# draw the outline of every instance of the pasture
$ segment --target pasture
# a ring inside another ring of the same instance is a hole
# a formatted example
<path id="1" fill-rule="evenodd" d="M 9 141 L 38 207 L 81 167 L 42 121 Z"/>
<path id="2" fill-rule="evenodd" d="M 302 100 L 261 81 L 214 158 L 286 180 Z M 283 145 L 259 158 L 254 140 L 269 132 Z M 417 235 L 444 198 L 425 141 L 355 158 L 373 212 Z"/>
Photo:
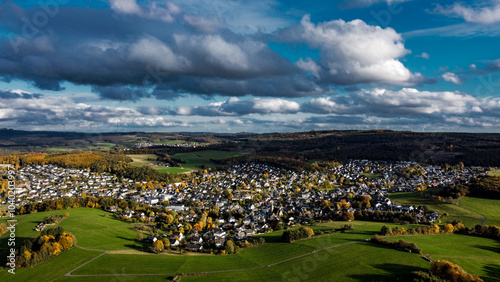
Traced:
<path id="1" fill-rule="evenodd" d="M 155 165 L 159 162 L 156 160 L 158 157 L 159 156 L 152 154 L 135 154 L 131 155 L 126 155 L 129 157 L 134 161 L 131 164 L 131 165 L 139 167 L 147 166 L 151 165 Z"/>
<path id="2" fill-rule="evenodd" d="M 478 214 L 468 210 L 455 204 L 451 204 L 443 202 L 438 201 L 428 197 L 422 197 L 426 192 L 430 191 L 428 190 L 424 192 L 391 193 L 393 194 L 388 195 L 392 202 L 400 203 L 400 204 L 404 205 L 423 206 L 427 206 L 430 210 L 435 211 L 442 215 L 446 212 L 450 215 L 445 219 L 446 222 L 450 222 L 454 220 L 461 221 L 468 227 L 471 228 L 478 224 L 482 223 L 483 217 Z"/>
<path id="3" fill-rule="evenodd" d="M 500 169 L 498 169 L 494 170 L 487 173 L 492 176 L 500 177 Z"/>
<path id="4" fill-rule="evenodd" d="M 70 216 L 59 224 L 75 235 L 78 245 L 86 249 L 74 248 L 32 269 L 18 269 L 19 281 L 53 281 L 88 281 L 89 277 L 94 281 L 108 281 L 113 278 L 131 281 L 163 281 L 168 277 L 181 273 L 196 273 L 201 274 L 183 277 L 182 281 L 232 280 L 244 281 L 293 279 L 308 280 L 328 280 L 334 277 L 339 281 L 356 281 L 363 280 L 392 281 L 400 276 L 416 270 L 427 270 L 430 264 L 417 255 L 399 251 L 365 242 L 375 234 L 384 226 L 412 228 L 416 226 L 386 223 L 358 221 L 348 222 L 324 222 L 310 227 L 318 234 L 321 231 L 333 232 L 289 244 L 279 242 L 283 231 L 279 231 L 256 236 L 265 238 L 267 244 L 240 250 L 238 254 L 230 255 L 155 255 L 143 253 L 139 254 L 131 253 L 138 232 L 131 229 L 131 224 L 114 219 L 112 214 L 98 209 L 80 208 L 61 211 L 43 212 L 18 216 L 17 236 L 24 238 L 35 238 L 39 232 L 34 231 L 34 227 L 47 216 L 68 212 Z M 460 264 L 469 272 L 491 278 L 491 271 L 497 269 L 500 258 L 498 242 L 490 239 L 459 235 L 438 235 L 436 236 L 421 236 L 389 237 L 390 240 L 404 239 L 418 244 L 433 259 L 446 259 Z M 351 224 L 354 228 L 343 233 L 334 230 L 342 227 L 346 224 Z M 5 267 L 0 274 L 0 279 L 9 277 Z M 112 251 L 101 256 L 85 265 L 84 264 L 100 255 L 105 251 Z M 69 276 L 63 275 L 82 265 Z M 0 242 L 5 245 L 6 234 Z M 117 250 L 130 250 L 121 252 Z"/>
<path id="5" fill-rule="evenodd" d="M 490 199 L 471 197 L 464 197 L 460 203 L 463 206 L 482 214 L 487 217 L 486 225 L 493 225 L 500 226 L 500 200 L 496 199 Z"/>
<path id="6" fill-rule="evenodd" d="M 485 281 L 498 281 L 498 272 L 494 273 L 491 270 L 496 268 L 497 272 L 500 268 L 500 244 L 498 241 L 491 239 L 465 235 L 424 235 L 420 236 L 385 237 L 390 241 L 396 241 L 400 239 L 417 244 L 422 249 L 424 254 L 428 255 L 432 260 L 447 260 L 458 264 L 470 273 L 478 275 L 485 279 Z"/>

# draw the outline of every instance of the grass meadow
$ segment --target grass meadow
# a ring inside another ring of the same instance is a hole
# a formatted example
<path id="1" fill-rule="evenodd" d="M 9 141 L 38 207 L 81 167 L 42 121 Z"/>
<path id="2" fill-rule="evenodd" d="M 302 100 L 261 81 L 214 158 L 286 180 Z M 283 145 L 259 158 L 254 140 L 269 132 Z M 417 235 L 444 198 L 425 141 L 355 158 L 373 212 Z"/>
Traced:
<path id="1" fill-rule="evenodd" d="M 423 192 L 410 192 L 406 193 L 392 193 L 389 197 L 392 202 L 396 202 L 405 205 L 422 206 L 426 205 L 429 209 L 437 212 L 441 215 L 445 213 L 445 212 L 449 214 L 445 221 L 450 222 L 454 220 L 461 221 L 468 227 L 471 228 L 478 224 L 482 223 L 483 217 L 478 214 L 468 210 L 455 204 L 440 202 L 431 198 L 423 197 L 422 198 Z"/>
<path id="2" fill-rule="evenodd" d="M 310 227 L 317 233 L 324 231 L 333 232 L 289 244 L 279 242 L 283 231 L 279 231 L 256 236 L 265 238 L 267 244 L 240 250 L 238 254 L 230 255 L 192 255 L 162 254 L 158 255 L 130 252 L 134 247 L 137 231 L 132 230 L 131 224 L 114 219 L 112 214 L 98 209 L 80 208 L 61 211 L 43 212 L 18 216 L 17 238 L 36 238 L 40 232 L 34 231 L 34 227 L 47 216 L 69 212 L 69 217 L 63 220 L 59 225 L 75 235 L 78 245 L 86 249 L 74 248 L 32 269 L 19 269 L 15 281 L 111 281 L 163 281 L 167 278 L 179 273 L 202 274 L 182 277 L 183 281 L 220 281 L 292 280 L 296 281 L 309 280 L 331 280 L 334 276 L 336 281 L 392 281 L 398 277 L 412 271 L 429 269 L 430 264 L 419 256 L 376 245 L 364 241 L 380 231 L 383 226 L 412 228 L 416 225 L 406 225 L 359 221 L 347 222 L 329 222 L 319 223 Z M 390 240 L 402 239 L 416 243 L 433 259 L 445 259 L 461 265 L 468 271 L 486 278 L 486 281 L 494 281 L 494 274 L 500 263 L 500 244 L 496 241 L 484 238 L 460 235 L 438 235 L 436 236 L 419 236 L 389 237 Z M 340 228 L 346 224 L 352 224 L 353 229 L 344 233 L 333 230 Z M 96 257 L 98 258 L 74 271 L 71 276 L 63 276 L 68 272 Z M 9 274 L 4 267 L 0 273 L 0 281 L 5 281 Z M 0 240 L 2 246 L 6 246 L 6 234 Z M 112 251 L 99 257 L 104 251 Z"/>

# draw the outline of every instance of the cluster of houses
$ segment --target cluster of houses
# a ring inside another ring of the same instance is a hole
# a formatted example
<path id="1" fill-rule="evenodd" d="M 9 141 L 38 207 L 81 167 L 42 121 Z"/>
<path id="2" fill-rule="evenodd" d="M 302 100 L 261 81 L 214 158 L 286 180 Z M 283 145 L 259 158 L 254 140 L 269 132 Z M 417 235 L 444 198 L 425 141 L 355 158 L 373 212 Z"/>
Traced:
<path id="1" fill-rule="evenodd" d="M 15 192 L 19 205 L 23 205 L 34 202 L 38 202 L 63 197 L 78 197 L 85 193 L 86 195 L 103 196 L 111 196 L 120 195 L 123 199 L 128 194 L 133 192 L 135 181 L 127 178 L 120 179 L 108 173 L 98 173 L 87 170 L 71 169 L 63 168 L 52 165 L 30 165 L 28 166 L 20 167 L 16 176 L 19 181 L 16 185 Z"/>
<path id="2" fill-rule="evenodd" d="M 378 162 L 363 160 L 354 160 L 324 172 L 312 171 L 293 171 L 258 163 L 250 163 L 235 165 L 223 170 L 216 170 L 194 174 L 189 181 L 182 183 L 172 183 L 160 188 L 143 191 L 136 188 L 146 183 L 124 178 L 120 179 L 107 173 L 62 168 L 51 165 L 33 165 L 21 167 L 17 172 L 17 176 L 21 183 L 16 188 L 18 203 L 23 204 L 62 197 L 78 197 L 84 194 L 88 196 L 105 196 L 120 199 L 130 199 L 153 206 L 160 206 L 178 213 L 180 223 L 193 223 L 198 220 L 192 203 L 196 203 L 196 210 L 219 210 L 219 217 L 214 219 L 216 226 L 199 235 L 196 230 L 186 230 L 186 234 L 177 234 L 169 236 L 171 246 L 177 246 L 183 239 L 185 235 L 189 235 L 189 240 L 184 240 L 188 249 L 199 250 L 203 242 L 213 241 L 218 246 L 223 246 L 230 233 L 234 240 L 246 240 L 249 236 L 267 231 L 276 227 L 276 222 L 286 225 L 304 224 L 314 220 L 328 219 L 328 209 L 335 210 L 335 205 L 342 201 L 348 204 L 347 212 L 366 211 L 388 211 L 408 213 L 430 223 L 439 217 L 438 213 L 425 214 L 423 207 L 403 206 L 390 200 L 389 193 L 416 191 L 424 187 L 442 187 L 466 182 L 471 178 L 484 174 L 485 170 L 481 168 L 464 168 L 460 170 L 450 170 L 435 166 L 419 166 L 419 173 L 404 179 L 397 173 L 403 169 L 418 165 L 412 162 Z M 115 206 L 113 212 L 121 212 L 123 216 L 147 218 L 144 214 L 137 215 L 132 211 L 118 211 Z M 369 204 L 360 205 L 356 200 L 365 197 L 369 199 Z M 324 202 L 332 203 L 332 207 L 325 209 Z"/>
<path id="3" fill-rule="evenodd" d="M 133 148 L 137 149 L 153 147 L 160 147 L 158 146 L 167 147 L 171 147 L 190 148 L 196 148 L 203 147 L 207 146 L 207 145 L 196 143 L 183 143 L 177 144 L 171 143 L 173 144 L 165 143 L 143 142 L 140 142 L 135 144 L 134 144 Z"/>

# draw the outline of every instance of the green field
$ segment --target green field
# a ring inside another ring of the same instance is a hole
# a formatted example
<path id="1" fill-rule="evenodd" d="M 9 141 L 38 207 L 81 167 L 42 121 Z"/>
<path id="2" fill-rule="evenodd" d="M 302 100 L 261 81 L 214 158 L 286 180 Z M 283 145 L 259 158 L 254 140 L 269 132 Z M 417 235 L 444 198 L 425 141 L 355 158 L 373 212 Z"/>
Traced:
<path id="1" fill-rule="evenodd" d="M 53 281 L 64 276 L 64 275 L 77 267 L 101 254 L 103 252 L 85 250 L 78 248 L 73 248 L 48 261 L 41 264 L 32 269 L 16 269 L 15 275 L 8 273 L 6 268 L 0 268 L 0 281 Z"/>
<path id="2" fill-rule="evenodd" d="M 273 248 L 267 251 L 262 247 L 257 254 L 248 250 L 235 255 L 203 257 L 196 256 L 184 257 L 179 258 L 174 256 L 144 256 L 139 259 L 132 255 L 106 255 L 96 260 L 74 272 L 75 275 L 110 274 L 116 273 L 123 274 L 147 274 L 151 273 L 164 274 L 155 279 L 151 277 L 152 281 L 160 281 L 169 274 L 180 273 L 194 273 L 218 271 L 222 272 L 198 276 L 189 276 L 182 279 L 198 281 L 274 281 L 299 277 L 305 280 L 328 281 L 334 276 L 336 281 L 357 281 L 361 280 L 370 281 L 390 281 L 399 276 L 412 271 L 428 269 L 430 264 L 416 255 L 392 250 L 364 242 L 360 242 L 349 245 L 343 245 L 323 251 L 316 252 L 297 259 L 266 267 L 262 259 L 266 261 L 274 261 L 283 256 L 278 249 Z M 286 258 L 297 256 L 299 254 L 286 252 Z M 142 276 L 127 276 L 141 282 Z M 68 277 L 63 281 L 73 281 L 74 277 Z M 234 270 L 230 272 L 223 272 L 227 270 Z"/>
<path id="3" fill-rule="evenodd" d="M 429 209 L 437 212 L 442 216 L 446 211 L 449 215 L 446 219 L 447 222 L 455 220 L 463 222 L 466 226 L 471 228 L 478 224 L 482 223 L 483 217 L 478 214 L 468 210 L 464 208 L 454 204 L 450 204 L 436 201 L 431 198 L 421 197 L 424 192 L 410 192 L 406 193 L 393 193 L 388 195 L 392 202 L 399 203 L 403 205 L 407 205 L 420 206 L 420 205 L 429 207 Z"/>
<path id="4" fill-rule="evenodd" d="M 470 273 L 478 275 L 485 279 L 485 281 L 500 281 L 498 274 L 500 272 L 492 273 L 491 269 L 500 270 L 500 243 L 496 240 L 485 238 L 463 235 L 424 235 L 422 236 L 414 236 L 386 237 L 390 241 L 396 241 L 403 238 L 406 241 L 416 243 L 432 260 L 447 260 L 458 264 Z"/>
<path id="5" fill-rule="evenodd" d="M 375 277 L 381 281 L 389 281 L 400 275 L 414 270 L 427 269 L 429 264 L 418 256 L 379 247 L 363 241 L 379 231 L 384 224 L 368 222 L 352 222 L 355 230 L 344 233 L 337 233 L 321 236 L 291 244 L 277 242 L 283 232 L 275 232 L 261 236 L 269 242 L 262 246 L 241 250 L 239 254 L 226 256 L 141 256 L 139 260 L 137 255 L 129 255 L 107 254 L 76 271 L 74 275 L 93 275 L 118 273 L 123 274 L 149 274 L 153 273 L 166 275 L 177 273 L 207 272 L 233 270 L 233 272 L 216 273 L 205 276 L 193 276 L 188 279 L 200 280 L 213 279 L 248 281 L 253 280 L 279 280 L 296 276 L 294 272 L 299 271 L 299 275 L 323 279 L 330 277 L 338 277 L 339 281 L 353 281 Z M 314 230 L 338 228 L 347 223 L 341 222 L 336 222 L 313 226 Z M 286 262 L 282 261 L 305 254 L 305 256 Z M 261 268 L 239 271 L 234 271 L 249 268 Z M 129 276 L 138 279 L 143 276 Z M 69 282 L 75 278 L 66 278 Z M 330 248 L 322 251 L 317 251 L 325 248 Z M 394 227 L 399 225 L 389 224 Z M 265 266 L 277 263 L 276 265 Z"/>
<path id="6" fill-rule="evenodd" d="M 25 239 L 34 239 L 41 233 L 34 230 L 35 226 L 45 218 L 50 215 L 61 215 L 68 211 L 69 217 L 63 220 L 60 224 L 65 230 L 74 234 L 77 240 L 78 245 L 84 248 L 93 249 L 97 250 L 83 250 L 79 248 L 74 248 L 32 269 L 19 269 L 15 277 L 15 281 L 51 281 L 62 276 L 71 270 L 102 253 L 100 250 L 112 250 L 131 249 L 138 232 L 131 229 L 131 225 L 113 218 L 112 214 L 98 209 L 82 208 L 60 211 L 42 212 L 38 213 L 21 215 L 17 217 L 18 222 L 16 226 L 16 245 L 20 246 Z M 2 265 L 7 254 L 3 246 L 7 246 L 7 233 L 0 238 L 0 253 Z M 0 273 L 0 281 L 8 281 L 4 278 L 10 277 L 3 267 Z M 106 218 L 103 214 L 107 214 Z"/>
<path id="7" fill-rule="evenodd" d="M 138 232 L 131 229 L 130 224 L 116 219 L 112 214 L 99 209 L 83 208 L 64 210 L 21 215 L 17 217 L 18 222 L 16 229 L 16 244 L 20 245 L 25 238 L 35 238 L 41 233 L 34 230 L 37 224 L 50 215 L 61 215 L 68 211 L 69 217 L 63 220 L 59 225 L 68 231 L 74 234 L 77 239 L 78 245 L 88 248 L 103 250 L 109 250 L 130 249 L 136 237 Z M 0 246 L 7 246 L 6 234 L 0 238 Z M 104 217 L 105 213 L 108 216 Z M 2 253 L 2 259 L 4 258 Z"/>
<path id="8" fill-rule="evenodd" d="M 245 155 L 248 153 L 235 152 L 223 151 L 206 150 L 206 151 L 193 152 L 194 155 L 207 159 L 216 159 L 214 160 L 229 158 Z"/>
<path id="9" fill-rule="evenodd" d="M 158 144 L 163 144 L 176 145 L 188 143 L 196 143 L 194 142 L 188 142 L 184 140 L 179 140 L 167 139 L 163 139 L 158 142 Z"/>
<path id="10" fill-rule="evenodd" d="M 187 162 L 186 164 L 182 164 L 182 168 L 190 170 L 196 170 L 210 168 L 215 168 L 216 164 L 209 159 L 215 159 L 213 160 L 235 157 L 247 154 L 245 153 L 233 152 L 221 151 L 207 150 L 205 151 L 199 151 L 187 153 L 180 153 L 169 156 L 172 158 L 181 159 Z"/>
<path id="11" fill-rule="evenodd" d="M 154 166 L 159 163 L 156 159 L 158 156 L 152 154 L 148 154 L 126 155 L 133 159 L 132 165 L 138 167 L 149 166 L 151 165 L 155 169 L 163 173 L 183 173 L 203 169 L 214 168 L 217 166 L 211 159 L 215 160 L 245 155 L 246 153 L 233 152 L 209 150 L 204 151 L 200 151 L 188 153 L 180 153 L 169 156 L 172 158 L 185 160 L 186 164 L 179 164 L 183 167 L 172 167 Z"/>
<path id="12" fill-rule="evenodd" d="M 112 149 L 112 148 L 117 145 L 113 143 L 96 143 L 92 145 L 82 146 L 57 146 L 46 148 L 45 150 L 49 152 L 70 152 L 78 150 L 92 150 L 107 151 Z"/>
<path id="13" fill-rule="evenodd" d="M 176 167 L 156 167 L 154 168 L 160 172 L 165 173 L 183 173 L 193 171 L 190 169 L 188 169 Z"/>
<path id="14" fill-rule="evenodd" d="M 146 274 L 146 276 L 125 276 L 133 281 L 153 281 L 164 280 L 167 274 L 234 270 L 256 267 L 261 269 L 232 272 L 212 273 L 206 276 L 194 276 L 189 278 L 202 280 L 211 279 L 250 280 L 262 278 L 274 280 L 294 276 L 286 273 L 301 270 L 300 275 L 311 275 L 309 266 L 316 265 L 315 277 L 326 278 L 330 275 L 336 275 L 342 280 L 356 280 L 373 276 L 382 281 L 389 281 L 408 271 L 428 268 L 428 264 L 417 256 L 372 245 L 362 241 L 379 231 L 384 224 L 368 222 L 352 222 L 355 230 L 346 232 L 320 236 L 291 244 L 279 243 L 282 232 L 276 232 L 262 235 L 268 243 L 262 246 L 241 250 L 239 254 L 222 256 L 158 255 L 146 254 L 142 255 L 109 253 L 104 255 L 75 271 L 74 275 L 109 275 L 93 277 L 98 281 L 108 281 L 116 274 Z M 19 281 L 30 281 L 36 278 L 40 281 L 50 281 L 55 279 L 67 281 L 88 281 L 88 277 L 62 276 L 87 261 L 98 256 L 105 250 L 131 250 L 137 232 L 130 229 L 130 224 L 114 219 L 111 214 L 97 209 L 79 208 L 62 211 L 56 211 L 22 215 L 18 217 L 18 226 L 16 235 L 20 238 L 35 238 L 39 233 L 32 229 L 47 216 L 67 212 L 71 215 L 59 224 L 68 231 L 74 234 L 79 246 L 93 250 L 72 249 L 32 269 L 19 269 Z M 312 226 L 315 231 L 342 227 L 346 222 L 333 222 Z M 0 275 L 3 282 L 8 273 L 4 270 Z M 301 255 L 306 255 L 288 262 L 283 261 Z M 1 241 L 2 246 L 6 243 L 5 234 Z M 53 267 L 58 270 L 47 271 Z M 388 224 L 394 227 L 398 225 Z M 318 251 L 325 248 L 330 249 Z"/>
<path id="15" fill-rule="evenodd" d="M 463 206 L 482 214 L 487 217 L 486 225 L 495 225 L 500 226 L 500 200 L 496 199 L 489 199 L 470 197 L 466 197 L 462 199 L 460 204 Z"/>
<path id="16" fill-rule="evenodd" d="M 370 178 L 382 178 L 383 176 L 382 174 L 366 173 L 362 173 L 359 175 L 364 176 Z"/>
<path id="17" fill-rule="evenodd" d="M 242 250 L 236 255 L 168 255 L 132 254 L 128 253 L 134 247 L 137 231 L 131 230 L 131 224 L 114 219 L 112 214 L 98 209 L 80 208 L 63 211 L 53 211 L 18 216 L 17 238 L 34 238 L 40 233 L 33 230 L 36 225 L 48 215 L 69 213 L 69 217 L 63 220 L 60 224 L 65 230 L 74 234 L 79 246 L 92 250 L 72 249 L 32 269 L 20 269 L 15 281 L 87 281 L 91 279 L 95 281 L 164 281 L 167 277 L 180 273 L 195 273 L 206 272 L 206 274 L 184 277 L 183 280 L 211 281 L 215 280 L 230 281 L 253 281 L 260 280 L 273 281 L 300 277 L 301 280 L 331 280 L 334 276 L 336 281 L 391 281 L 400 276 L 412 271 L 429 269 L 429 263 L 417 255 L 394 250 L 369 243 L 363 240 L 370 238 L 384 226 L 411 228 L 415 226 L 362 221 L 321 223 L 311 227 L 316 231 L 331 231 L 351 223 L 355 229 L 343 233 L 339 232 L 317 236 L 290 244 L 279 242 L 283 231 L 279 231 L 258 236 L 265 238 L 267 243 L 264 245 Z M 414 241 L 428 254 L 434 259 L 447 259 L 461 265 L 469 272 L 492 278 L 487 270 L 500 263 L 499 245 L 497 241 L 477 237 L 457 235 L 444 236 L 405 236 L 405 240 Z M 71 273 L 77 276 L 63 276 L 69 272 L 106 251 L 129 250 L 124 253 L 107 253 Z M 4 268 L 0 275 L 0 280 L 4 281 L 9 275 Z M 5 234 L 0 241 L 1 246 L 6 245 Z"/>
<path id="18" fill-rule="evenodd" d="M 136 154 L 132 155 L 126 155 L 129 157 L 134 161 L 131 164 L 131 165 L 139 167 L 147 166 L 151 165 L 155 165 L 159 162 L 155 160 L 159 157 L 157 155 L 151 154 Z"/>
<path id="19" fill-rule="evenodd" d="M 492 176 L 500 177 L 500 169 L 498 169 L 494 170 L 487 173 Z"/>

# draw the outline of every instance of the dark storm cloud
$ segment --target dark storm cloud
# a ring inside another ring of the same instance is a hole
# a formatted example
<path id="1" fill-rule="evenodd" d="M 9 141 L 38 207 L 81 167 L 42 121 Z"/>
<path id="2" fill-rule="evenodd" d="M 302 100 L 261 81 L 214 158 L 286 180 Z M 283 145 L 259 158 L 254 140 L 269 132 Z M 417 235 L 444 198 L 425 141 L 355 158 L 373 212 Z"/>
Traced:
<path id="1" fill-rule="evenodd" d="M 121 101 L 136 101 L 142 98 L 150 96 L 145 90 L 139 89 L 132 89 L 128 87 L 120 86 L 92 86 L 92 92 L 99 94 L 102 99 L 116 100 Z"/>
<path id="2" fill-rule="evenodd" d="M 264 34 L 257 32 L 242 35 L 231 30 L 224 20 L 216 17 L 206 17 L 194 20 L 192 11 L 168 3 L 160 7 L 128 1 L 112 1 L 109 8 L 69 7 L 54 8 L 39 6 L 23 8 L 9 2 L 0 9 L 0 27 L 9 35 L 0 40 L 0 77 L 5 80 L 20 79 L 31 83 L 41 89 L 62 91 L 62 82 L 69 82 L 79 85 L 90 85 L 105 99 L 136 100 L 149 95 L 124 90 L 140 87 L 157 88 L 150 94 L 158 99 L 172 100 L 186 94 L 235 96 L 302 97 L 329 94 L 330 84 L 345 85 L 372 82 L 381 82 L 402 85 L 411 85 L 426 81 L 421 75 L 412 73 L 398 60 L 409 52 L 404 46 L 400 35 L 390 28 L 382 29 L 368 25 L 359 20 L 350 22 L 336 21 L 314 24 L 306 16 L 299 24 L 274 33 Z M 320 60 L 302 59 L 293 64 L 268 46 L 271 41 L 304 43 L 320 52 Z M 207 25 L 207 29 L 200 28 L 200 24 Z M 375 43 L 377 48 L 367 48 Z"/>
<path id="3" fill-rule="evenodd" d="M 0 12 L 2 19 L 1 27 L 9 32 L 8 38 L 3 38 L 0 43 L 0 75 L 4 80 L 19 79 L 28 81 L 40 89 L 55 90 L 62 90 L 61 83 L 65 81 L 83 85 L 91 85 L 104 87 L 121 85 L 142 86 L 149 86 L 170 81 L 168 76 L 181 76 L 187 80 L 201 80 L 208 77 L 241 80 L 263 77 L 284 76 L 298 71 L 291 63 L 270 49 L 267 44 L 251 37 L 243 37 L 226 30 L 218 34 L 193 33 L 182 21 L 167 23 L 133 15 L 121 15 L 107 9 L 72 7 L 59 7 L 54 16 L 46 14 L 46 21 L 41 25 L 36 15 L 45 13 L 39 8 L 24 9 L 9 3 Z M 131 93 L 121 94 L 109 91 L 96 91 L 103 94 L 103 98 L 123 100 L 128 98 L 135 99 L 140 97 Z M 154 95 L 163 99 L 173 96 L 158 89 Z M 218 88 L 210 92 L 231 92 L 223 85 Z M 182 87 L 177 87 L 176 93 L 183 93 Z M 258 88 L 254 88 L 255 95 L 261 95 Z"/>
<path id="4" fill-rule="evenodd" d="M 42 97 L 43 96 L 42 94 L 32 93 L 28 93 L 19 91 L 17 92 L 6 90 L 4 91 L 0 91 L 0 99 L 38 99 Z"/>
<path id="5" fill-rule="evenodd" d="M 290 76 L 267 78 L 256 78 L 243 80 L 239 80 L 216 78 L 184 77 L 170 83 L 160 86 L 165 90 L 169 90 L 174 93 L 190 93 L 210 96 L 214 95 L 229 96 L 243 96 L 247 95 L 271 97 L 293 97 L 316 96 L 333 92 L 326 87 L 318 85 L 302 76 L 298 75 L 288 75 Z"/>

